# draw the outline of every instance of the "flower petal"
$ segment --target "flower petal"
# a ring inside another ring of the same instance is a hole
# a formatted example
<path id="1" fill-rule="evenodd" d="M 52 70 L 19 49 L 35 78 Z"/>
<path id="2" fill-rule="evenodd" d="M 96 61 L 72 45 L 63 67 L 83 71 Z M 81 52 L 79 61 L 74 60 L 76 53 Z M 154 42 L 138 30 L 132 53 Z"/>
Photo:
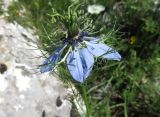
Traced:
<path id="1" fill-rule="evenodd" d="M 121 58 L 120 54 L 110 47 L 102 43 L 94 43 L 85 41 L 87 45 L 88 50 L 95 56 L 97 57 L 102 56 L 104 58 L 111 60 L 120 60 Z"/>
<path id="2" fill-rule="evenodd" d="M 83 68 L 82 63 L 78 50 L 75 50 L 71 51 L 67 58 L 67 65 L 70 72 L 70 73 L 75 80 L 80 82 L 84 82 L 84 77 L 83 76 L 84 72 L 83 74 Z"/>
<path id="3" fill-rule="evenodd" d="M 104 44 L 100 43 L 93 43 L 85 41 L 86 44 L 89 51 L 90 52 L 95 56 L 97 57 L 102 56 L 102 55 L 107 53 L 108 52 L 112 50 L 113 49 L 108 46 Z"/>
<path id="4" fill-rule="evenodd" d="M 84 35 L 83 40 L 92 42 L 93 43 L 98 43 L 99 40 L 100 42 L 100 38 L 96 37 L 98 38 L 94 37 L 89 37 L 85 36 Z"/>
<path id="5" fill-rule="evenodd" d="M 63 47 L 61 46 L 55 49 L 55 51 L 51 54 L 49 58 L 44 61 L 42 67 L 40 69 L 41 74 L 42 73 L 47 72 L 52 70 L 55 65 L 56 63 L 57 65 L 57 63 L 60 59 L 62 53 L 66 46 L 67 45 L 63 45 Z"/>
<path id="6" fill-rule="evenodd" d="M 107 59 L 110 60 L 116 60 L 120 61 L 121 59 L 121 57 L 119 53 L 115 51 L 112 52 L 104 55 L 102 57 Z"/>
<path id="7" fill-rule="evenodd" d="M 86 79 L 89 75 L 93 67 L 94 63 L 94 59 L 93 55 L 89 52 L 87 48 L 83 48 L 79 50 L 82 63 L 84 76 L 84 79 Z"/>

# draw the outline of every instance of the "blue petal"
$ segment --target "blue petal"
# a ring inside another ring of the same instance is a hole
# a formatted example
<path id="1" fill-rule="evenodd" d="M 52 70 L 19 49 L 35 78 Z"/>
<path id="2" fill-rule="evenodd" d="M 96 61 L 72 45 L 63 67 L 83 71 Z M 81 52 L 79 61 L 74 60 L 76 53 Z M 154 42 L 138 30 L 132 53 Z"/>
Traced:
<path id="1" fill-rule="evenodd" d="M 113 49 L 108 46 L 104 44 L 100 43 L 93 43 L 85 41 L 86 44 L 88 49 L 93 55 L 97 57 L 102 56 L 102 55 L 107 53 L 108 52 L 112 50 Z"/>
<path id="2" fill-rule="evenodd" d="M 95 56 L 97 57 L 102 56 L 104 58 L 111 60 L 120 60 L 121 58 L 120 54 L 110 47 L 102 43 L 94 43 L 85 41 L 87 45 L 88 50 Z"/>
<path id="3" fill-rule="evenodd" d="M 93 67 L 94 63 L 94 59 L 93 55 L 89 52 L 87 48 L 83 48 L 79 50 L 82 63 L 84 76 L 83 76 L 85 80 L 87 77 L 88 77 Z"/>
<path id="4" fill-rule="evenodd" d="M 83 72 L 83 68 L 82 63 L 78 50 L 74 50 L 72 51 L 71 51 L 67 58 L 67 65 L 70 72 L 70 73 L 74 79 L 80 82 L 84 82 Z"/>
<path id="5" fill-rule="evenodd" d="M 99 40 L 100 42 L 100 38 L 96 37 L 98 38 L 94 37 L 89 37 L 85 36 L 84 35 L 83 40 L 92 42 L 93 43 L 98 43 Z"/>
<path id="6" fill-rule="evenodd" d="M 52 70 L 55 65 L 55 63 L 56 65 L 58 61 L 59 61 L 63 51 L 64 50 L 66 46 L 64 44 L 63 47 L 61 46 L 55 49 L 55 50 L 48 59 L 46 59 L 43 63 L 42 67 L 40 69 L 41 74 L 42 73 L 47 72 Z"/>
<path id="7" fill-rule="evenodd" d="M 113 52 L 103 55 L 102 57 L 107 59 L 110 60 L 116 60 L 120 61 L 121 60 L 121 56 L 118 52 L 114 51 Z"/>

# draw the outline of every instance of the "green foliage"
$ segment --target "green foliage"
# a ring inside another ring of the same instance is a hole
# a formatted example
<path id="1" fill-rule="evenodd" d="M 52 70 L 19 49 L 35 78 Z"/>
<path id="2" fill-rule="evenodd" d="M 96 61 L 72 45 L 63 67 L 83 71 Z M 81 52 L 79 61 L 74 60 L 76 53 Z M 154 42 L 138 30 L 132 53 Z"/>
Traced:
<path id="1" fill-rule="evenodd" d="M 3 12 L 2 7 L 2 0 L 0 0 L 0 16 Z"/>
<path id="2" fill-rule="evenodd" d="M 19 3 L 13 4 L 9 10 L 9 19 L 18 21 L 22 24 L 33 24 L 37 28 L 37 32 L 41 38 L 40 42 L 44 49 L 50 53 L 53 51 L 58 42 L 62 37 L 75 36 L 79 30 L 86 30 L 94 36 L 100 36 L 104 39 L 104 43 L 109 45 L 118 50 L 122 56 L 122 60 L 119 62 L 104 60 L 100 58 L 96 60 L 94 68 L 90 76 L 84 84 L 80 84 L 74 81 L 68 72 L 67 68 L 62 65 L 58 67 L 58 72 L 62 80 L 66 86 L 70 86 L 69 82 L 73 83 L 82 96 L 87 108 L 87 117 L 138 117 L 160 117 L 160 66 L 160 17 L 159 13 L 160 5 L 160 1 L 150 0 L 108 0 L 106 3 L 106 0 L 67 0 L 19 0 Z M 89 14 L 87 11 L 87 6 L 93 4 L 100 4 L 106 7 L 104 11 L 97 15 L 95 14 Z M 22 9 L 24 7 L 26 10 L 24 17 L 16 16 L 16 12 Z"/>

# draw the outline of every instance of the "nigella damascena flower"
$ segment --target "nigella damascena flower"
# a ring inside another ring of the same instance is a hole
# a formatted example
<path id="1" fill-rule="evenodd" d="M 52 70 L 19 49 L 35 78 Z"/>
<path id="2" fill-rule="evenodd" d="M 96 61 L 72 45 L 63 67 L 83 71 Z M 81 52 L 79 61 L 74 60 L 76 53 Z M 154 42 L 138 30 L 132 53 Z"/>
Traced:
<path id="1" fill-rule="evenodd" d="M 55 50 L 51 55 L 49 58 L 44 61 L 43 65 L 40 70 L 42 73 L 54 70 L 55 66 L 60 62 L 62 53 L 63 53 L 64 49 L 68 46 L 72 47 L 66 55 L 66 62 L 70 73 L 75 80 L 80 82 L 84 82 L 85 80 L 90 74 L 94 64 L 94 57 L 101 57 L 110 60 L 118 60 L 118 62 L 121 58 L 120 54 L 116 51 L 110 47 L 100 42 L 100 38 L 90 37 L 89 38 L 88 33 L 84 32 L 80 32 L 76 37 L 69 39 L 71 38 L 65 38 L 62 40 L 62 44 L 58 47 Z"/>

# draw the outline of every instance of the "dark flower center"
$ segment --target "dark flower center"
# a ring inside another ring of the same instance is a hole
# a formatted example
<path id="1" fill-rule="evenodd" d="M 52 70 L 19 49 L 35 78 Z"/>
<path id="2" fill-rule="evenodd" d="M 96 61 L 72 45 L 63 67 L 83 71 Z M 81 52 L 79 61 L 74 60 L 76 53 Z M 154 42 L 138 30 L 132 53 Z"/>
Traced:
<path id="1" fill-rule="evenodd" d="M 78 42 L 83 42 L 83 38 L 84 36 L 88 36 L 88 33 L 83 31 L 81 32 L 80 32 L 75 36 L 72 37 L 70 36 L 66 38 L 63 38 L 61 39 L 63 44 L 66 43 L 73 45 L 77 43 Z"/>

